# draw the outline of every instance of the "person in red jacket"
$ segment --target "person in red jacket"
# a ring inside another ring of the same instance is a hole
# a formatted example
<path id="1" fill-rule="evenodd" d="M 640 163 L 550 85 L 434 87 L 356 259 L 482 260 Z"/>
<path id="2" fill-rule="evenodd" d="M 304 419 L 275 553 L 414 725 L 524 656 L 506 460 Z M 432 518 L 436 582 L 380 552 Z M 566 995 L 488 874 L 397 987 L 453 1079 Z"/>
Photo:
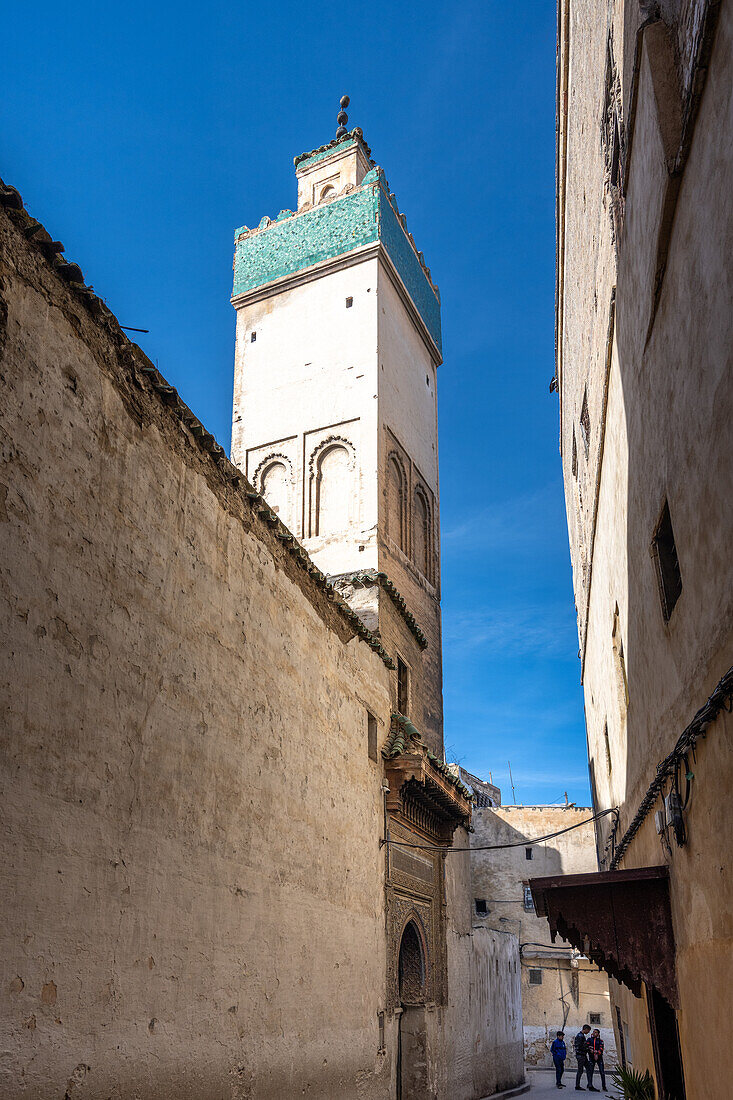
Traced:
<path id="1" fill-rule="evenodd" d="M 589 1090 L 593 1089 L 593 1076 L 596 1066 L 600 1072 L 602 1090 L 608 1091 L 606 1083 L 603 1057 L 604 1047 L 604 1043 L 600 1036 L 599 1028 L 595 1028 L 587 1042 L 588 1075 L 589 1079 Z"/>

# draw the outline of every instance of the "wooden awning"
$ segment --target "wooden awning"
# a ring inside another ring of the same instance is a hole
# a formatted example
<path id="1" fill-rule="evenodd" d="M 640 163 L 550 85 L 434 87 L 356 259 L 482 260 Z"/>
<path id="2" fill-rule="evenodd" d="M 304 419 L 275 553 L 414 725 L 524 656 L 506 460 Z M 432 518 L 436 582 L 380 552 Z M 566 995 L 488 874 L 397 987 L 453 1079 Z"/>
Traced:
<path id="1" fill-rule="evenodd" d="M 675 972 L 675 948 L 669 897 L 669 875 L 667 866 L 654 867 L 529 879 L 529 883 L 537 915 L 548 917 L 553 943 L 557 933 L 612 977 L 640 996 L 642 981 L 655 987 L 673 1007 L 679 1006 Z"/>

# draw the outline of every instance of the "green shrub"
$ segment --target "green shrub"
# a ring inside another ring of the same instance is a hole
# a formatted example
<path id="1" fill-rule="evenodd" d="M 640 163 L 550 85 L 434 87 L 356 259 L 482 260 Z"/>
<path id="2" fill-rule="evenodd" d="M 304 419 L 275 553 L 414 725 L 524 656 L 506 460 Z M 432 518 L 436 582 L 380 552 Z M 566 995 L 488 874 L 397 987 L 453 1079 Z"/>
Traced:
<path id="1" fill-rule="evenodd" d="M 611 1075 L 614 1085 L 622 1094 L 625 1100 L 654 1100 L 655 1094 L 654 1083 L 649 1071 L 645 1070 L 643 1075 L 633 1069 L 618 1067 Z"/>

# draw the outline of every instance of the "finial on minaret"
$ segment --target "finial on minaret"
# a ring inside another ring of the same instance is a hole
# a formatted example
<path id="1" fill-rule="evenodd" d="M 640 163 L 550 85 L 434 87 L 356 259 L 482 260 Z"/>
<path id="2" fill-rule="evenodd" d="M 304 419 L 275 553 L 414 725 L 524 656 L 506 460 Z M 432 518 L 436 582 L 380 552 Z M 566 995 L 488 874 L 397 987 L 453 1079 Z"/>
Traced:
<path id="1" fill-rule="evenodd" d="M 347 134 L 346 124 L 348 121 L 348 116 L 345 109 L 349 106 L 350 100 L 348 95 L 343 95 L 340 100 L 340 105 L 341 109 L 337 116 L 338 127 L 336 133 L 337 140 Z"/>

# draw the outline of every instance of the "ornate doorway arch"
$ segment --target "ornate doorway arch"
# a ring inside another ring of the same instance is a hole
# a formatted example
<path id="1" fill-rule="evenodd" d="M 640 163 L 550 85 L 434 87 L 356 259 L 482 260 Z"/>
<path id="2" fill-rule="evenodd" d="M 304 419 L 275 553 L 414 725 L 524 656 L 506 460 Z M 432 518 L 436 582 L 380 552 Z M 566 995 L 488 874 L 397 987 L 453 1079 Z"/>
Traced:
<path id="1" fill-rule="evenodd" d="M 428 965 L 427 949 L 419 920 L 415 914 L 407 920 L 401 935 L 397 964 L 400 1007 L 397 1059 L 397 1100 L 425 1100 L 429 1097 L 427 1068 L 428 1052 L 425 1011 Z"/>

